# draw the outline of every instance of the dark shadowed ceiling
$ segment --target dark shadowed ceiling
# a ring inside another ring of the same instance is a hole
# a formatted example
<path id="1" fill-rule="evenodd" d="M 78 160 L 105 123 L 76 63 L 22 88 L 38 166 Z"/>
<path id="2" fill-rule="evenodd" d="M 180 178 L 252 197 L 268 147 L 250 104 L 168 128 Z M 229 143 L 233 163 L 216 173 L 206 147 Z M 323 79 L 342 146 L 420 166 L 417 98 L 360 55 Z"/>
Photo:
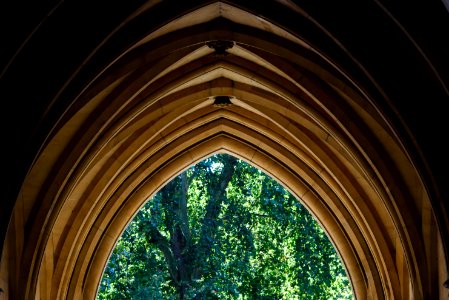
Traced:
<path id="1" fill-rule="evenodd" d="M 68 111 L 79 105 L 75 100 L 111 64 L 125 55 L 139 57 L 140 48 L 134 51 L 129 47 L 149 34 L 170 23 L 176 27 L 180 45 L 194 45 L 208 39 L 203 36 L 209 29 L 202 27 L 205 23 L 217 32 L 240 32 L 261 40 L 260 32 L 246 27 L 260 28 L 273 34 L 272 44 L 277 44 L 276 36 L 283 33 L 293 44 L 298 37 L 306 46 L 296 48 L 302 57 L 319 66 L 332 65 L 333 71 L 350 84 L 362 88 L 357 92 L 369 96 L 391 125 L 408 152 L 411 163 L 418 169 L 426 187 L 441 232 L 447 258 L 449 249 L 449 186 L 447 141 L 449 94 L 449 14 L 446 1 L 386 1 L 382 0 L 364 1 L 282 0 L 274 1 L 220 1 L 249 13 L 253 16 L 244 23 L 233 23 L 232 11 L 213 10 L 224 18 L 208 23 L 208 14 L 197 14 L 199 26 L 189 23 L 189 28 L 183 31 L 183 24 L 172 22 L 181 15 L 199 9 L 215 1 L 187 1 L 100 1 L 3 1 L 0 5 L 0 93 L 3 116 L 1 120 L 2 134 L 3 181 L 0 206 L 0 244 L 3 244 L 10 218 L 22 184 L 34 161 Z M 251 55 L 263 54 L 264 44 L 245 45 L 242 41 L 236 51 L 251 50 Z M 164 39 L 159 39 L 151 45 L 168 53 L 172 50 L 164 47 Z M 264 22 L 257 20 L 258 15 L 269 20 L 272 27 L 264 28 Z M 294 49 L 283 40 L 279 40 L 279 47 Z M 224 34 L 225 39 L 249 40 Z M 162 51 L 147 59 L 157 61 Z"/>

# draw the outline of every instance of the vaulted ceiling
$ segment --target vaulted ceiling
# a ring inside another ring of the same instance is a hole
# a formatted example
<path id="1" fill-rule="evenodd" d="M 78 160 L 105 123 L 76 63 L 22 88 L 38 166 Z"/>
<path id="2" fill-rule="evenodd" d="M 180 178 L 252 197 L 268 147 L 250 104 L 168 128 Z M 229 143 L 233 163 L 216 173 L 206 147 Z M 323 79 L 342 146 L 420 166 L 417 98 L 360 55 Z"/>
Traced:
<path id="1" fill-rule="evenodd" d="M 196 162 L 216 152 L 230 153 L 264 170 L 288 188 L 315 216 L 325 229 L 343 259 L 357 299 L 442 299 L 447 296 L 449 229 L 448 215 L 447 156 L 442 146 L 447 128 L 445 106 L 449 99 L 449 48 L 443 41 L 449 27 L 449 16 L 443 2 L 403 3 L 355 2 L 280 1 L 183 1 L 175 5 L 170 1 L 98 1 L 84 5 L 80 2 L 30 3 L 29 10 L 12 6 L 4 9 L 6 26 L 0 88 L 6 115 L 3 119 L 5 175 L 1 207 L 2 249 L 0 287 L 8 299 L 94 299 L 104 267 L 116 240 L 139 207 L 175 175 Z M 231 103 L 217 106 L 216 97 L 227 96 Z"/>

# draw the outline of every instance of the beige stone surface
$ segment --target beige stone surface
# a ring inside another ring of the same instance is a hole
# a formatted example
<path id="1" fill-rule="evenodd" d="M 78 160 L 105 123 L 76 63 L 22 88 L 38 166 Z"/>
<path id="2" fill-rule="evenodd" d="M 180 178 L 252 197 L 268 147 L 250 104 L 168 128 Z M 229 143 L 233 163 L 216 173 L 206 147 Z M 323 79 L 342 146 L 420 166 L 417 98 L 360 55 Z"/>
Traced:
<path id="1" fill-rule="evenodd" d="M 293 193 L 314 215 L 326 231 L 341 256 L 349 275 L 356 299 L 423 299 L 424 295 L 437 295 L 443 300 L 447 292 L 440 283 L 447 279 L 446 261 L 441 236 L 428 191 L 419 168 L 411 161 L 409 151 L 391 123 L 357 82 L 349 81 L 345 74 L 337 72 L 338 67 L 311 45 L 276 23 L 233 5 L 218 2 L 191 11 L 143 36 L 100 72 L 73 100 L 75 104 L 66 111 L 37 155 L 24 181 L 9 227 L 0 265 L 0 286 L 4 291 L 0 299 L 94 299 L 103 270 L 116 241 L 137 210 L 168 181 L 188 167 L 214 153 L 225 152 L 240 158 L 269 173 Z M 209 40 L 232 40 L 235 44 L 227 56 L 217 56 L 203 44 Z M 222 108 L 213 106 L 214 96 L 231 96 L 232 105 Z M 188 35 L 184 29 L 200 24 L 204 27 L 194 35 Z"/>

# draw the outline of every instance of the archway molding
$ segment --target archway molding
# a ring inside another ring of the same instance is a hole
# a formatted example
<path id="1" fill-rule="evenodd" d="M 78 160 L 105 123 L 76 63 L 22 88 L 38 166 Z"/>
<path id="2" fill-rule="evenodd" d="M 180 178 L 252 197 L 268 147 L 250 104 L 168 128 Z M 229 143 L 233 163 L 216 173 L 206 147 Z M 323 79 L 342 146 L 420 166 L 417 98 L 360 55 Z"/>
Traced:
<path id="1" fill-rule="evenodd" d="M 243 22 L 238 24 L 221 14 L 199 26 L 193 23 L 195 12 L 179 20 L 181 27 L 162 27 L 157 34 L 149 34 L 133 45 L 99 74 L 73 102 L 52 132 L 25 180 L 15 217 L 29 229 L 24 235 L 23 244 L 13 246 L 24 253 L 17 264 L 10 266 L 11 274 L 19 274 L 18 268 L 26 271 L 16 279 L 19 298 L 64 299 L 93 298 L 108 257 L 123 229 L 142 204 L 179 172 L 211 154 L 223 151 L 241 158 L 265 171 L 284 185 L 304 203 L 324 227 L 341 256 L 358 299 L 420 298 L 430 293 L 434 271 L 430 261 L 437 252 L 438 237 L 424 234 L 436 226 L 424 185 L 394 129 L 361 86 L 350 80 L 349 76 L 304 42 L 265 20 L 271 30 Z M 222 57 L 207 45 L 208 41 L 232 41 L 234 45 Z M 214 107 L 214 96 L 231 96 L 232 106 Z M 194 37 L 185 33 L 196 29 Z M 8 237 L 18 233 L 11 229 Z"/>

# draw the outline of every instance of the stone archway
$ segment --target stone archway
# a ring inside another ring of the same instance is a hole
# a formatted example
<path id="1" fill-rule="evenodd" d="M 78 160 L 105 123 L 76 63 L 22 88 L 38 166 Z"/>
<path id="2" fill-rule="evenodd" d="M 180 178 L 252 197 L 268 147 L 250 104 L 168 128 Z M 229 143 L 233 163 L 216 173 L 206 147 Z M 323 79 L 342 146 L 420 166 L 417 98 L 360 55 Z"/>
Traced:
<path id="1" fill-rule="evenodd" d="M 364 87 L 355 82 L 341 69 L 304 41 L 265 19 L 230 5 L 217 2 L 194 10 L 147 34 L 132 45 L 86 86 L 60 120 L 36 159 L 23 185 L 20 202 L 15 211 L 16 222 L 26 224 L 30 232 L 22 246 L 24 250 L 20 263 L 9 266 L 12 274 L 21 268 L 24 275 L 17 276 L 17 291 L 23 299 L 93 299 L 104 267 L 116 240 L 139 207 L 165 183 L 184 169 L 212 153 L 223 151 L 232 153 L 262 169 L 282 183 L 305 204 L 325 228 L 340 254 L 347 269 L 357 299 L 419 299 L 431 294 L 438 267 L 434 257 L 443 262 L 434 218 L 424 184 L 397 134 Z M 232 42 L 232 47 L 221 53 L 208 46 L 210 41 Z M 213 106 L 214 96 L 231 96 L 232 106 L 219 107 Z"/>

